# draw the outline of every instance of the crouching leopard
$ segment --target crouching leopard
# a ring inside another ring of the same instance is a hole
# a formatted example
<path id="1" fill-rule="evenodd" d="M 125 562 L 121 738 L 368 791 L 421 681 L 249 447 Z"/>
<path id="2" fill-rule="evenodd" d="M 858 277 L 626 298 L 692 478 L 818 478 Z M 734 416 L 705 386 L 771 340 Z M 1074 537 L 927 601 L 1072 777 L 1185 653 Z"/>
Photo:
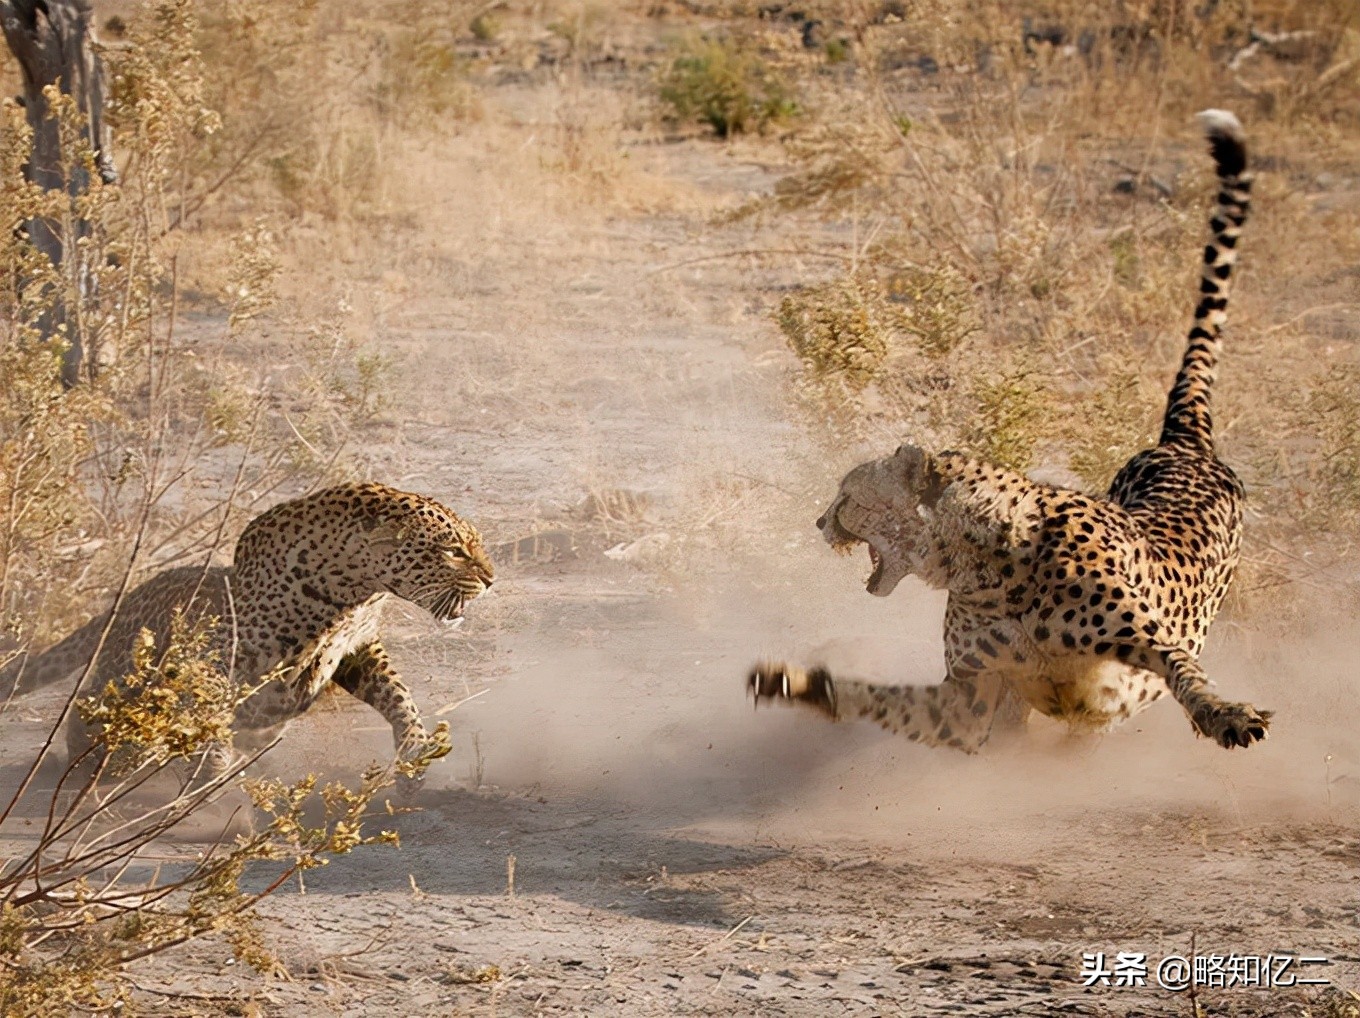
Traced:
<path id="1" fill-rule="evenodd" d="M 1242 125 L 1230 113 L 1212 109 L 1201 114 L 1220 184 L 1194 319 L 1178 376 L 1170 391 L 1159 443 L 1125 463 L 1103 498 L 1050 486 L 956 452 L 933 454 L 911 445 L 850 470 L 817 527 L 838 551 L 865 543 L 872 566 L 867 592 L 886 597 L 908 573 L 949 592 L 944 627 L 946 677 L 940 685 L 897 687 L 831 676 L 828 670 L 762 662 L 747 677 L 754 700 L 783 697 L 837 718 L 867 717 L 914 740 L 974 752 L 987 740 L 997 716 L 1034 709 L 1084 730 L 1108 730 L 1169 692 L 1187 713 L 1194 731 L 1227 748 L 1244 747 L 1267 737 L 1271 712 L 1218 698 L 1198 661 L 1206 635 L 1235 572 L 1241 539 L 1244 490 L 1234 473 L 1216 458 L 1210 405 L 1239 233 L 1247 215 L 1251 180 Z"/>
<path id="2" fill-rule="evenodd" d="M 439 503 L 425 497 L 372 483 L 342 485 L 277 505 L 253 520 L 238 538 L 232 567 L 181 567 L 161 573 L 126 594 L 101 650 L 97 650 L 109 615 L 96 618 L 41 654 L 12 661 L 0 674 L 0 699 L 54 683 L 85 667 L 98 651 L 87 689 L 97 690 L 131 672 L 134 646 L 143 628 L 152 631 L 158 647 L 164 646 L 175 612 L 215 619 L 211 645 L 238 690 L 257 686 L 236 708 L 232 725 L 236 747 L 258 747 L 275 737 L 289 721 L 304 713 L 331 683 L 379 711 L 391 726 L 399 760 L 444 755 L 449 749 L 446 727 L 426 732 L 410 691 L 392 666 L 378 633 L 382 605 L 392 596 L 412 602 L 443 622 L 460 622 L 465 605 L 492 585 L 494 570 L 476 528 Z M 68 748 L 73 759 L 88 749 L 90 732 L 74 717 L 68 728 Z M 223 774 L 233 761 L 232 746 L 211 746 L 207 752 L 210 773 Z"/>

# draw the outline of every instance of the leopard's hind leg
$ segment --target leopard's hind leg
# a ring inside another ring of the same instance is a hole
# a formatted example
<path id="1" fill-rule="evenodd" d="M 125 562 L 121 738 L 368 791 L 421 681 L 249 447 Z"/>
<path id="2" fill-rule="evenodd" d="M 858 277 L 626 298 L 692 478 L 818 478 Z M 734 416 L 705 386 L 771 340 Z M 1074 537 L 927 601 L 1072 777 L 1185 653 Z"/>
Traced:
<path id="1" fill-rule="evenodd" d="M 1248 703 L 1226 701 L 1209 691 L 1209 680 L 1194 656 L 1182 648 L 1154 644 L 1132 644 L 1118 648 L 1121 657 L 1163 677 L 1172 694 L 1185 711 L 1196 733 L 1208 737 L 1224 748 L 1247 747 L 1268 737 L 1272 711 L 1259 709 Z"/>

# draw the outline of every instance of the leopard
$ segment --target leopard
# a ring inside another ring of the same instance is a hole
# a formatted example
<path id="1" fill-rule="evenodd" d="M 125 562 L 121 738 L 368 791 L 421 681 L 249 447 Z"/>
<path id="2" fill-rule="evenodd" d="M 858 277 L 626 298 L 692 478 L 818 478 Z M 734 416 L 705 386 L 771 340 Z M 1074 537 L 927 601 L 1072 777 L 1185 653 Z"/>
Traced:
<path id="1" fill-rule="evenodd" d="M 1102 496 L 1044 483 L 958 451 L 933 453 L 911 442 L 849 471 L 816 526 L 833 549 L 848 553 L 865 544 L 872 569 L 865 586 L 870 595 L 888 596 L 908 574 L 948 593 L 943 625 L 945 678 L 936 685 L 895 685 L 835 675 L 823 664 L 805 668 L 767 659 L 754 665 L 745 680 L 754 702 L 791 701 L 837 720 L 865 718 L 919 743 L 976 753 L 996 730 L 1021 729 L 1031 710 L 1067 723 L 1074 733 L 1110 731 L 1168 694 L 1183 708 L 1195 733 L 1231 750 L 1267 739 L 1273 712 L 1216 696 L 1200 660 L 1208 631 L 1233 579 L 1241 548 L 1245 491 L 1240 479 L 1216 454 L 1211 401 L 1221 353 L 1231 277 L 1252 188 L 1244 129 L 1232 112 L 1214 109 L 1198 114 L 1216 171 L 1217 187 L 1194 316 L 1177 376 L 1170 388 L 1157 444 L 1132 456 Z"/>
<path id="2" fill-rule="evenodd" d="M 414 604 L 445 625 L 461 624 L 467 604 L 492 586 L 495 570 L 476 527 L 436 500 L 376 483 L 350 483 L 279 503 L 253 519 L 238 536 L 231 566 L 189 565 L 164 570 L 127 592 L 115 608 L 96 617 L 41 653 L 17 656 L 0 671 L 0 700 L 30 692 L 85 671 L 84 693 L 93 694 L 131 674 L 135 647 L 148 631 L 158 647 L 164 647 L 176 618 L 191 618 L 209 627 L 208 650 L 240 695 L 232 717 L 230 743 L 214 742 L 198 758 L 211 779 L 230 773 L 243 755 L 269 745 L 328 689 L 336 688 L 377 710 L 391 727 L 397 760 L 434 759 L 451 751 L 446 725 L 427 732 L 409 687 L 394 668 L 378 629 L 385 604 L 396 598 Z M 88 757 L 97 733 L 74 715 L 67 726 L 68 759 Z"/>

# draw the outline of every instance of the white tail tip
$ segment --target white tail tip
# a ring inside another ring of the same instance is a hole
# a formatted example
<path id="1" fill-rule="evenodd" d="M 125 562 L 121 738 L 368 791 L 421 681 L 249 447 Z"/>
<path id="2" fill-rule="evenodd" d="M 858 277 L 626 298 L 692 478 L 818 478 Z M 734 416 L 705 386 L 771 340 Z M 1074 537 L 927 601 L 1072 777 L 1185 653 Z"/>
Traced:
<path id="1" fill-rule="evenodd" d="M 1204 110 L 1196 114 L 1196 119 L 1207 135 L 1212 136 L 1225 136 L 1239 142 L 1245 142 L 1245 132 L 1238 118 L 1232 113 L 1226 110 L 1213 108 Z"/>

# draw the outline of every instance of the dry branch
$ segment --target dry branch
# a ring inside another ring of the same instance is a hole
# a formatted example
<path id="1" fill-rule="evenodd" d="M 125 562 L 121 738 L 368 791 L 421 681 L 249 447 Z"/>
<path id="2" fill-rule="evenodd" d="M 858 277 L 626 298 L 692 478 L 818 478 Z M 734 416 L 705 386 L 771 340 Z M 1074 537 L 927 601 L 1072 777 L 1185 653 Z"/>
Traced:
<path id="1" fill-rule="evenodd" d="M 0 0 L 0 28 L 23 73 L 25 115 L 32 132 L 32 152 L 23 169 L 27 180 L 50 192 L 64 192 L 72 199 L 71 214 L 62 221 L 52 217 L 29 219 L 23 228 L 32 244 L 56 267 L 64 264 L 68 251 L 90 234 L 90 224 L 75 212 L 75 200 L 90 188 L 89 166 L 71 159 L 60 113 L 51 106 L 52 89 L 74 99 L 94 170 L 106 184 L 116 181 L 117 175 L 112 157 L 110 132 L 105 120 L 105 76 L 92 23 L 93 12 L 90 0 Z M 85 354 L 81 331 L 68 317 L 67 301 L 56 293 L 51 305 L 38 324 L 43 341 L 64 340 L 67 345 L 61 378 L 68 388 L 79 382 Z M 88 297 L 94 281 L 77 267 L 75 280 L 82 302 Z"/>

